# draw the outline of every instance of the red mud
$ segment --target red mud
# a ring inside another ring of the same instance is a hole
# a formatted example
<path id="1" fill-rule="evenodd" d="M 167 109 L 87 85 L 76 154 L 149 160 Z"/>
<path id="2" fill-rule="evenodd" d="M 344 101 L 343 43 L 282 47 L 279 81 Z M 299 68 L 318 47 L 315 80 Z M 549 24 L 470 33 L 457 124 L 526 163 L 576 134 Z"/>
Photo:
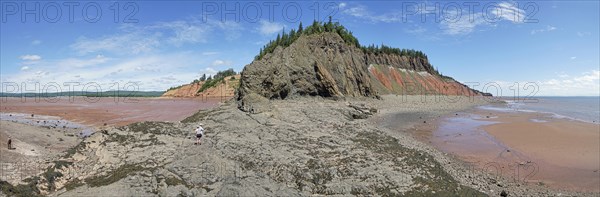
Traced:
<path id="1" fill-rule="evenodd" d="M 120 126 L 142 121 L 180 121 L 202 109 L 217 107 L 220 101 L 225 101 L 225 99 L 178 98 L 111 98 L 113 97 L 98 98 L 72 97 L 72 101 L 67 97 L 61 97 L 55 103 L 40 97 L 37 103 L 35 98 L 27 98 L 24 100 L 20 98 L 1 98 L 0 104 L 0 112 L 5 113 L 18 113 L 57 116 L 70 121 L 92 126 L 101 126 L 105 125 Z"/>

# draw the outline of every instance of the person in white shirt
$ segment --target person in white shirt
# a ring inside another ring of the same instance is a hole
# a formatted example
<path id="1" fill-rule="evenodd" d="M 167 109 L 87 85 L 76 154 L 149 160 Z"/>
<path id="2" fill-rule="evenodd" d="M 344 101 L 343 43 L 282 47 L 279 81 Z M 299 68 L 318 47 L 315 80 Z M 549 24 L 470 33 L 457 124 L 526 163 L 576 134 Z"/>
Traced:
<path id="1" fill-rule="evenodd" d="M 196 141 L 195 145 L 201 144 L 201 138 L 204 134 L 204 128 L 201 126 L 204 124 L 200 124 L 195 131 L 196 137 Z"/>

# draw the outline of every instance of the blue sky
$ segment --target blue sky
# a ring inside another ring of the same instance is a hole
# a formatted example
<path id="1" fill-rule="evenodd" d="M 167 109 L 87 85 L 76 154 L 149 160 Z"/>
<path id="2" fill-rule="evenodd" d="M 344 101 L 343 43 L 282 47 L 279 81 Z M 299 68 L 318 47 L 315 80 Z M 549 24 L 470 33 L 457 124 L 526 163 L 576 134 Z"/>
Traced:
<path id="1" fill-rule="evenodd" d="M 501 96 L 515 95 L 515 83 L 519 84 L 519 95 L 528 95 L 532 89 L 524 89 L 527 83 L 537 84 L 537 95 L 558 95 L 562 96 L 585 95 L 599 96 L 600 92 L 599 32 L 600 6 L 597 1 L 492 1 L 480 3 L 474 1 L 414 2 L 330 1 L 308 2 L 227 2 L 161 1 L 128 3 L 124 2 L 81 2 L 77 4 L 58 2 L 20 2 L 2 1 L 0 31 L 0 78 L 4 84 L 18 83 L 21 89 L 35 89 L 35 82 L 41 85 L 37 89 L 54 91 L 57 85 L 65 92 L 69 87 L 64 83 L 73 82 L 81 83 L 73 89 L 80 90 L 90 83 L 98 84 L 103 90 L 131 88 L 131 84 L 136 84 L 140 90 L 162 90 L 191 81 L 203 74 L 212 74 L 231 67 L 238 71 L 251 62 L 261 47 L 284 29 L 296 28 L 301 20 L 305 26 L 316 20 L 326 21 L 330 15 L 353 32 L 363 45 L 383 43 L 395 47 L 421 50 L 427 54 L 431 63 L 443 73 L 467 84 L 479 83 L 474 89 L 482 89 L 485 84 L 498 84 L 502 89 Z M 11 87 L 4 85 L 2 91 L 11 91 Z M 498 94 L 493 87 L 490 92 Z"/>

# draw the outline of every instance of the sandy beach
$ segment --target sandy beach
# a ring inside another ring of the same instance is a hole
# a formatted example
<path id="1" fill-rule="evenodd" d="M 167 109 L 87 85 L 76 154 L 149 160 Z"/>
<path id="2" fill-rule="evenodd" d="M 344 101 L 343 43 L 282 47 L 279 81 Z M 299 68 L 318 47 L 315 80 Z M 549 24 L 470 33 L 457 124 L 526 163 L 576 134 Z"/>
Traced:
<path id="1" fill-rule="evenodd" d="M 509 147 L 529 157 L 539 165 L 539 170 L 533 178 L 548 185 L 579 190 L 600 192 L 600 125 L 571 120 L 552 118 L 539 113 L 499 113 L 495 120 L 501 123 L 483 126 L 484 130 Z"/>
<path id="2" fill-rule="evenodd" d="M 519 181 L 573 191 L 600 192 L 600 125 L 556 117 L 546 113 L 528 112 L 511 112 L 487 110 L 483 108 L 476 108 L 463 113 L 459 113 L 448 116 L 438 122 L 439 125 L 434 128 L 428 141 L 442 151 L 453 154 L 459 158 L 493 174 L 501 175 Z"/>

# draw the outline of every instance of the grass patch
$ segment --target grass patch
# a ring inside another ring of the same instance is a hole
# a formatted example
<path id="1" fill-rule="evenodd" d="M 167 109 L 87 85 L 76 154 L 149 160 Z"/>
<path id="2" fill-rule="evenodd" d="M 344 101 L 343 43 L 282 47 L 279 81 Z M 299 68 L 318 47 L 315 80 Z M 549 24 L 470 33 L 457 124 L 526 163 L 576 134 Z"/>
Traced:
<path id="1" fill-rule="evenodd" d="M 14 186 L 6 181 L 0 181 L 0 189 L 4 194 L 8 196 L 25 197 L 34 197 L 43 196 L 40 193 L 39 188 L 38 190 L 37 185 L 39 181 L 39 177 L 32 177 L 34 178 L 30 178 L 23 180 L 28 183 L 26 184 L 20 184 L 16 186 Z"/>
<path id="2" fill-rule="evenodd" d="M 109 136 L 103 143 L 110 142 L 116 142 L 120 144 L 124 144 L 129 141 L 133 141 L 134 139 L 134 137 L 129 135 L 122 135 L 115 133 L 111 133 Z"/>
<path id="3" fill-rule="evenodd" d="M 174 177 L 168 177 L 165 179 L 165 183 L 169 186 L 172 186 L 183 185 L 187 187 L 188 187 L 188 184 L 184 181 L 181 179 Z"/>
<path id="4" fill-rule="evenodd" d="M 216 79 L 211 79 L 207 80 L 203 83 L 201 87 L 197 92 L 198 93 L 200 93 L 206 90 L 207 89 L 217 86 L 219 84 L 224 82 L 224 78 L 220 78 Z"/>
<path id="5" fill-rule="evenodd" d="M 69 158 L 73 156 L 76 153 L 86 148 L 86 142 L 82 141 L 79 144 L 73 147 L 68 149 L 63 157 L 64 158 Z"/>
<path id="6" fill-rule="evenodd" d="M 47 183 L 47 187 L 49 191 L 53 191 L 56 189 L 55 182 L 56 179 L 63 176 L 63 174 L 59 172 L 55 171 L 55 167 L 50 167 L 41 175 L 46 179 Z"/>
<path id="7" fill-rule="evenodd" d="M 64 188 L 68 191 L 72 190 L 78 187 L 85 185 L 85 184 L 78 179 L 75 179 L 75 181 L 72 181 L 65 184 Z"/>
<path id="8" fill-rule="evenodd" d="M 156 122 L 146 121 L 148 122 L 143 122 L 133 123 L 129 125 L 126 126 L 126 130 L 127 129 L 131 132 L 137 133 L 152 134 L 156 135 L 163 134 L 180 134 L 184 133 L 179 128 L 175 127 L 173 123 L 167 122 Z"/>
<path id="9" fill-rule="evenodd" d="M 129 174 L 140 171 L 147 170 L 147 168 L 145 168 L 139 165 L 135 164 L 125 164 L 116 169 L 110 173 L 106 175 L 87 178 L 86 177 L 85 182 L 91 187 L 97 187 L 109 185 L 118 181 L 128 176 Z"/>
<path id="10" fill-rule="evenodd" d="M 67 167 L 73 164 L 73 162 L 58 160 L 59 161 L 54 161 L 55 166 L 53 167 L 56 169 L 62 169 L 63 167 Z"/>
<path id="11" fill-rule="evenodd" d="M 134 148 L 143 148 L 151 146 L 159 145 L 163 145 L 167 144 L 163 142 L 158 140 L 154 135 L 155 134 L 151 134 L 150 138 L 148 139 L 141 140 L 138 142 L 151 142 L 147 144 L 139 144 L 134 146 Z"/>

